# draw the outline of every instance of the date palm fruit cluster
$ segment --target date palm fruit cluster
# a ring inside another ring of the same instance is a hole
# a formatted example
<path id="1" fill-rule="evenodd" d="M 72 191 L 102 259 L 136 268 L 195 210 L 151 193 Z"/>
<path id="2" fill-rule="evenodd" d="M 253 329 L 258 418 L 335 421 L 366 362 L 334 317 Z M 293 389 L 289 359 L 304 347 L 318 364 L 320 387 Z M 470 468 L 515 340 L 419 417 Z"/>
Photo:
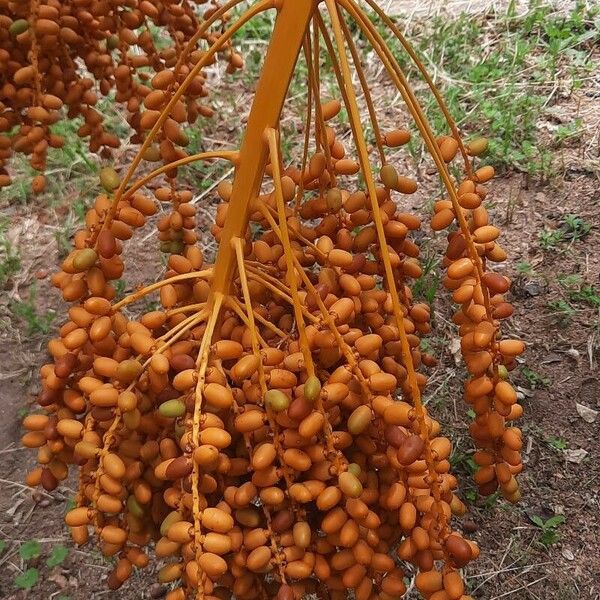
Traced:
<path id="1" fill-rule="evenodd" d="M 423 401 L 428 371 L 437 362 L 420 344 L 431 329 L 430 306 L 414 299 L 411 289 L 422 275 L 417 238 L 422 219 L 403 208 L 418 183 L 387 160 L 412 137 L 407 128 L 381 129 L 349 24 L 371 45 L 406 104 L 438 170 L 445 193 L 435 204 L 431 229 L 447 232 L 444 287 L 451 291 L 466 370 L 465 399 L 476 415 L 470 429 L 476 448 L 476 481 L 483 495 L 499 490 L 511 503 L 518 500 L 521 436 L 512 423 L 522 412 L 507 376 L 524 344 L 501 336 L 500 323 L 513 312 L 506 298 L 509 279 L 487 268 L 507 258 L 484 206 L 492 168 L 474 166 L 472 158 L 486 150 L 483 138 L 465 146 L 436 89 L 431 87 L 448 119 L 448 134 L 435 137 L 397 61 L 364 11 L 352 0 L 262 0 L 239 17 L 241 22 L 262 10 L 277 9 L 277 17 L 240 150 L 205 152 L 188 160 L 226 160 L 235 167 L 235 176 L 215 187 L 220 203 L 210 233 L 219 244 L 215 264 L 207 264 L 195 236 L 195 206 L 173 178 L 155 196 L 172 206 L 158 223 L 160 244 L 170 243 L 163 232 L 185 230 L 170 252 L 165 276 L 115 303 L 112 281 L 122 276 L 124 245 L 158 208 L 142 187 L 180 163 L 167 164 L 131 184 L 132 167 L 123 178 L 105 175 L 107 194 L 98 197 L 53 283 L 71 305 L 67 320 L 48 346 L 52 361 L 42 367 L 41 413 L 26 417 L 23 444 L 37 449 L 39 466 L 27 480 L 50 491 L 67 477 L 69 464 L 79 468 L 77 504 L 65 517 L 75 542 L 83 543 L 94 533 L 103 553 L 116 559 L 107 583 L 114 590 L 155 557 L 160 582 L 172 584 L 167 598 L 298 600 L 312 593 L 323 599 L 391 600 L 404 597 L 411 576 L 423 597 L 432 600 L 468 600 L 461 569 L 478 556 L 480 548 L 462 535 L 453 518 L 466 512 L 449 464 L 452 445 Z M 287 90 L 298 60 L 305 61 L 307 99 L 304 143 L 296 161 L 283 165 L 279 122 Z M 340 100 L 322 98 L 320 65 L 326 53 L 339 80 Z M 371 7 L 432 84 L 406 40 L 373 1 Z M 160 307 L 138 314 L 131 307 L 154 294 Z M 336 117 L 344 106 L 352 134 L 349 144 Z M 357 95 L 367 106 L 371 134 L 364 131 Z M 456 182 L 447 166 L 464 162 L 464 176 Z M 154 142 L 150 133 L 139 156 Z"/>
<path id="2" fill-rule="evenodd" d="M 77 134 L 89 140 L 89 150 L 107 158 L 121 140 L 105 126 L 105 120 L 98 103 L 101 97 L 111 96 L 124 110 L 126 119 L 132 130 L 131 143 L 141 142 L 178 86 L 205 55 L 195 44 L 185 51 L 188 42 L 202 39 L 211 43 L 219 39 L 219 30 L 211 30 L 206 21 L 224 23 L 217 3 L 204 0 L 185 1 L 131 0 L 126 2 L 88 1 L 32 0 L 27 2 L 5 1 L 0 4 L 0 186 L 7 186 L 12 181 L 7 169 L 9 160 L 15 152 L 27 155 L 31 166 L 41 173 L 32 181 L 33 192 L 41 192 L 45 186 L 44 172 L 49 148 L 61 148 L 66 140 L 54 127 L 62 119 L 82 118 Z M 199 117 L 211 117 L 212 109 L 204 102 L 207 92 L 204 72 L 198 70 L 183 96 L 171 109 L 154 146 L 147 151 L 146 159 L 171 161 L 184 155 L 188 141 L 181 124 L 194 124 Z M 243 59 L 228 45 L 218 48 L 230 71 L 241 68 Z"/>

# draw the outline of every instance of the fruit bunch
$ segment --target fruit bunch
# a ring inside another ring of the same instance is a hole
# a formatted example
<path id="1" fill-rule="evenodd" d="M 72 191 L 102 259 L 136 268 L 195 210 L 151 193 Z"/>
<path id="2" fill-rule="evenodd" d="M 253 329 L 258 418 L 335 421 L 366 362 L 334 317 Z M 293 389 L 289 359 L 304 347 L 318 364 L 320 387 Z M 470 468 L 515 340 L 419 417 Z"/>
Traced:
<path id="1" fill-rule="evenodd" d="M 131 143 L 140 143 L 179 85 L 194 68 L 205 53 L 197 43 L 206 41 L 209 45 L 220 38 L 219 32 L 209 26 L 216 22 L 227 23 L 227 14 L 214 2 L 208 4 L 206 0 L 187 1 L 133 0 L 126 2 L 85 2 L 50 0 L 32 0 L 28 2 L 4 1 L 0 6 L 0 187 L 12 182 L 6 166 L 14 152 L 28 155 L 31 166 L 41 173 L 32 182 L 33 192 L 43 191 L 45 184 L 44 172 L 49 148 L 61 148 L 66 140 L 53 127 L 62 119 L 83 119 L 77 135 L 89 140 L 89 150 L 106 158 L 120 143 L 119 138 L 105 127 L 105 120 L 98 103 L 101 97 L 112 96 L 117 104 L 122 106 L 132 131 Z M 172 160 L 183 155 L 187 139 L 180 127 L 182 123 L 193 124 L 199 118 L 212 116 L 212 109 L 203 101 L 207 93 L 204 73 L 199 69 L 187 91 L 171 108 L 155 146 L 146 153 L 145 160 Z M 218 48 L 230 71 L 242 67 L 242 58 L 227 44 Z"/>
<path id="2" fill-rule="evenodd" d="M 460 570 L 479 555 L 479 548 L 456 528 L 453 518 L 466 512 L 450 467 L 451 443 L 421 399 L 435 358 L 422 350 L 422 338 L 431 331 L 430 306 L 414 299 L 411 289 L 422 275 L 416 235 L 422 219 L 401 207 L 419 186 L 410 175 L 400 173 L 388 158 L 411 139 L 408 129 L 381 129 L 347 20 L 351 19 L 373 47 L 405 101 L 440 173 L 446 197 L 436 202 L 431 228 L 449 230 L 444 284 L 459 307 L 455 315 L 468 376 L 464 398 L 477 414 L 470 430 L 475 443 L 476 480 L 483 495 L 499 489 L 509 502 L 518 500 L 520 432 L 510 425 L 522 412 L 507 376 L 524 344 L 501 337 L 500 322 L 513 311 L 505 299 L 509 279 L 487 269 L 488 262 L 500 262 L 506 257 L 483 204 L 493 169 L 473 166 L 473 158 L 486 150 L 482 138 L 465 146 L 448 114 L 449 133 L 435 137 L 401 69 L 371 21 L 353 1 L 264 0 L 239 18 L 273 7 L 279 11 L 240 151 L 214 151 L 168 163 L 134 183 L 111 170 L 101 173 L 106 193 L 97 199 L 53 283 L 71 305 L 68 319 L 48 346 L 52 361 L 42 367 L 41 413 L 26 417 L 24 445 L 38 449 L 38 465 L 27 481 L 51 491 L 67 476 L 69 464 L 80 468 L 76 506 L 65 517 L 75 541 L 83 544 L 94 531 L 104 555 L 116 557 L 108 583 L 115 590 L 137 569 L 149 565 L 149 547 L 161 562 L 159 581 L 173 584 L 167 598 L 300 600 L 310 593 L 324 599 L 393 600 L 406 594 L 408 576 L 415 573 L 415 587 L 430 600 L 469 600 Z M 165 276 L 115 303 L 112 281 L 122 276 L 124 245 L 158 208 L 143 186 L 166 173 L 170 185 L 157 188 L 155 198 L 171 204 L 170 213 L 159 220 L 159 242 L 169 256 Z M 195 230 L 195 209 L 189 191 L 180 189 L 170 172 L 185 161 L 230 160 L 236 175 L 216 188 L 220 204 L 210 233 L 220 246 L 214 264 L 206 264 Z M 306 62 L 307 122 L 301 159 L 284 166 L 278 125 L 287 91 L 301 48 Z M 341 101 L 320 98 L 321 53 L 326 51 L 340 83 Z M 369 111 L 373 147 L 361 121 L 352 74 L 356 74 Z M 338 135 L 335 119 L 344 105 L 352 131 L 352 147 Z M 373 2 L 372 7 L 414 60 L 414 54 L 392 21 Z M 130 308 L 155 293 L 160 308 L 136 315 Z M 455 182 L 447 166 L 460 156 L 466 172 Z M 139 156 L 151 146 L 158 127 L 147 136 Z M 183 94 L 193 75 L 179 86 Z"/>

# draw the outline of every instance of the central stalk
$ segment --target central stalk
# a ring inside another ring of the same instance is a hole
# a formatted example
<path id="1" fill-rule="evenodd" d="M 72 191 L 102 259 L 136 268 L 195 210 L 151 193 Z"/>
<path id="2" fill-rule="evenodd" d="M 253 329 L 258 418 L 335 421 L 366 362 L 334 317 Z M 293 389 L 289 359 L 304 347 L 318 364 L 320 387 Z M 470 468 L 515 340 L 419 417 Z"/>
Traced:
<path id="1" fill-rule="evenodd" d="M 239 152 L 239 161 L 236 169 L 226 222 L 221 234 L 221 239 L 214 267 L 214 276 L 211 287 L 211 303 L 215 293 L 229 294 L 236 258 L 231 240 L 237 237 L 244 239 L 249 220 L 250 201 L 259 195 L 268 156 L 268 148 L 264 138 L 266 128 L 277 128 L 283 106 L 307 29 L 316 6 L 316 0 L 281 0 L 273 4 L 280 7 L 247 123 L 246 133 Z"/>

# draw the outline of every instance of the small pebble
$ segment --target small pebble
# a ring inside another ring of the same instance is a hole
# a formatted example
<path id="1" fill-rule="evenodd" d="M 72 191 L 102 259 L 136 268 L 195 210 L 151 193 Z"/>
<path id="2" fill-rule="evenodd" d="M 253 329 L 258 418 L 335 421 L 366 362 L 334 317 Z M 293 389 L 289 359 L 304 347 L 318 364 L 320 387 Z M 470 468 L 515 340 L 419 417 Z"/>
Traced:
<path id="1" fill-rule="evenodd" d="M 166 587 L 158 583 L 153 583 L 149 588 L 149 594 L 151 598 L 156 599 L 162 598 L 166 593 L 167 590 Z"/>
<path id="2" fill-rule="evenodd" d="M 462 528 L 464 532 L 468 534 L 476 532 L 479 528 L 479 526 L 473 521 L 464 521 L 462 524 Z"/>

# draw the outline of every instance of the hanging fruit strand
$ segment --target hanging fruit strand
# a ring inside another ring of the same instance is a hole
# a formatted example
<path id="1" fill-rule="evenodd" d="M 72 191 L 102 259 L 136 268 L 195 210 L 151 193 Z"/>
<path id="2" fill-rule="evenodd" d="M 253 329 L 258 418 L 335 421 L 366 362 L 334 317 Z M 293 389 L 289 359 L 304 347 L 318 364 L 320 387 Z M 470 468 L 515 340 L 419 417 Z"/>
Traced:
<path id="1" fill-rule="evenodd" d="M 376 112 L 372 97 L 360 59 L 357 48 L 345 22 L 342 19 L 340 22 L 348 48 L 351 54 L 354 69 L 359 79 L 363 96 L 366 103 L 369 115 L 370 123 L 373 128 L 373 134 L 379 155 L 381 163 L 385 164 L 386 160 L 382 142 L 383 137 L 377 119 Z M 335 66 L 334 70 L 340 89 L 343 89 L 343 78 L 340 72 L 336 56 L 330 51 L 329 53 Z M 328 32 L 321 18 L 319 24 L 323 36 L 327 43 L 328 49 L 332 48 L 332 44 Z"/>
<path id="2" fill-rule="evenodd" d="M 517 418 L 520 412 L 510 411 L 516 400 L 516 395 L 508 383 L 501 380 L 498 369 L 505 359 L 500 353 L 496 339 L 498 327 L 494 322 L 488 289 L 488 285 L 492 285 L 500 292 L 505 292 L 509 287 L 501 276 L 485 275 L 484 264 L 477 250 L 455 187 L 450 178 L 449 172 L 439 147 L 416 99 L 397 62 L 368 19 L 357 14 L 352 7 L 352 0 L 340 0 L 340 4 L 347 5 L 351 14 L 360 21 L 361 27 L 382 59 L 390 75 L 398 87 L 411 111 L 435 162 L 452 205 L 452 221 L 456 219 L 465 242 L 469 258 L 460 259 L 460 253 L 453 272 L 460 274 L 460 269 L 468 270 L 467 275 L 472 273 L 482 294 L 483 316 L 493 333 L 489 340 L 493 378 L 490 384 L 484 377 L 474 378 L 471 387 L 477 390 L 475 398 L 482 398 L 487 387 L 491 386 L 490 391 L 498 389 L 497 402 L 485 409 L 483 421 L 492 433 L 492 462 L 502 471 L 503 488 L 508 499 L 519 500 L 520 494 L 514 475 L 521 469 L 521 463 L 514 450 L 521 445 L 514 438 L 514 429 L 506 429 L 504 421 L 514 413 Z M 495 489 L 496 474 L 488 468 L 481 468 L 482 472 L 476 479 L 480 485 L 490 484 L 484 491 Z M 504 345 L 508 359 L 524 351 L 524 346 L 521 342 L 508 340 Z M 472 176 L 477 180 L 486 180 L 494 173 L 488 168 L 482 168 Z M 489 467 L 484 454 L 482 467 Z M 482 228 L 487 227 L 487 218 Z M 497 408 L 501 408 L 502 413 L 498 413 Z M 488 235 L 487 230 L 481 235 Z M 505 457 L 509 459 L 508 466 Z"/>
<path id="3" fill-rule="evenodd" d="M 428 432 L 424 417 L 420 391 L 416 379 L 413 361 L 404 327 L 403 312 L 399 300 L 390 260 L 389 252 L 377 201 L 377 195 L 367 150 L 364 140 L 364 134 L 358 113 L 354 90 L 351 84 L 352 78 L 345 51 L 342 31 L 339 19 L 337 6 L 333 0 L 325 0 L 330 16 L 349 101 L 347 108 L 362 171 L 365 178 L 383 260 L 386 276 L 386 284 L 391 296 L 397 326 L 402 347 L 403 357 L 408 374 L 411 391 L 411 399 L 414 404 L 421 429 L 420 433 L 424 440 L 426 451 L 428 447 Z M 434 468 L 429 457 L 428 458 L 432 489 L 437 502 L 439 500 L 439 492 Z"/>
<path id="4" fill-rule="evenodd" d="M 411 45 L 391 18 L 381 9 L 374 0 L 365 0 L 371 9 L 375 11 L 384 24 L 393 34 L 399 41 L 404 49 L 408 54 L 426 82 L 447 122 L 457 143 L 463 159 L 467 177 L 472 178 L 473 173 L 472 168 L 472 164 L 455 121 L 452 117 L 442 96 L 431 77 Z M 360 11 L 360 7 L 350 0 L 355 8 Z"/>
<path id="5" fill-rule="evenodd" d="M 213 303 L 196 362 L 197 382 L 195 387 L 192 438 L 194 449 L 199 447 L 200 424 L 202 413 L 203 390 L 209 360 L 210 348 L 224 298 L 222 294 L 216 293 L 213 297 Z M 194 459 L 191 477 L 192 486 L 193 502 L 194 530 L 196 563 L 200 565 L 203 548 L 201 539 L 202 533 L 201 525 L 202 519 L 199 497 L 199 478 L 200 472 L 198 463 Z M 197 599 L 203 600 L 205 596 L 204 584 L 205 578 L 204 573 L 198 587 Z"/>
<path id="6" fill-rule="evenodd" d="M 116 213 L 119 201 L 123 195 L 126 187 L 158 132 L 167 119 L 173 107 L 191 84 L 194 78 L 212 59 L 216 54 L 232 36 L 255 16 L 273 7 L 274 0 L 263 0 L 242 14 L 237 21 L 226 30 L 211 46 L 194 66 L 180 85 L 160 114 L 159 118 L 149 132 L 140 149 L 133 160 L 115 192 L 113 201 L 105 222 L 104 227 L 109 226 Z M 96 239 L 92 238 L 92 245 Z"/>

